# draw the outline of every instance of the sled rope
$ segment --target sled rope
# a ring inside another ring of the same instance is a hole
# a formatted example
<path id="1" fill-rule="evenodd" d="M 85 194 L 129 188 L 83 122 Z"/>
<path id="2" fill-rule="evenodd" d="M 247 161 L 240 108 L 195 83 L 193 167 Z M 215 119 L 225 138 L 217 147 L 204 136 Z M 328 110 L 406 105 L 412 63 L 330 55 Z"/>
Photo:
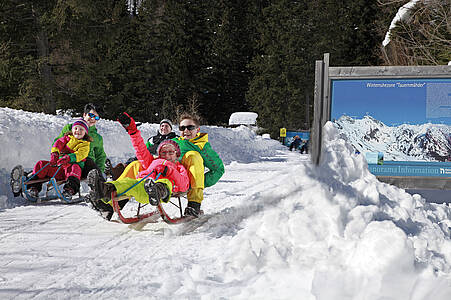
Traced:
<path id="1" fill-rule="evenodd" d="M 121 193 L 116 196 L 119 197 L 121 196 L 133 188 L 147 178 L 153 173 L 155 172 L 153 171 L 147 175 L 137 182 L 127 189 Z M 156 176 L 155 181 L 158 180 L 158 179 L 162 173 L 161 172 Z"/>

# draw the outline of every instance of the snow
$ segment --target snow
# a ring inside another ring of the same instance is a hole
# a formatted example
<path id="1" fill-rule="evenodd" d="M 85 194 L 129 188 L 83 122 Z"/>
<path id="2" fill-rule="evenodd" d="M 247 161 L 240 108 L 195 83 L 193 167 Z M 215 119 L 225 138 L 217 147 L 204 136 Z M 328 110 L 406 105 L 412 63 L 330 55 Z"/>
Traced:
<path id="1" fill-rule="evenodd" d="M 335 123 L 336 127 L 345 135 L 354 148 L 361 153 L 372 152 L 380 152 L 384 153 L 384 160 L 399 161 L 447 161 L 451 151 L 451 126 L 443 124 L 437 124 L 427 123 L 418 125 L 404 124 L 396 126 L 389 126 L 369 115 L 367 115 L 360 119 L 342 115 Z"/>
<path id="2" fill-rule="evenodd" d="M 254 112 L 234 112 L 236 113 L 232 113 L 229 119 L 229 125 L 255 125 L 258 114 Z"/>
<path id="3" fill-rule="evenodd" d="M 319 167 L 312 166 L 308 155 L 290 152 L 276 141 L 260 137 L 247 127 L 227 128 L 205 126 L 200 129 L 208 134 L 213 147 L 225 162 L 227 171 L 217 184 L 205 190 L 204 217 L 186 224 L 171 225 L 158 221 L 139 226 L 107 222 L 85 204 L 68 205 L 57 203 L 31 204 L 20 198 L 12 198 L 8 184 L 10 169 L 18 162 L 30 169 L 38 159 L 48 158 L 51 141 L 63 125 L 72 120 L 66 116 L 53 116 L 0 108 L 0 208 L 0 254 L 0 299 L 111 299 L 168 299 L 176 297 L 182 299 L 406 299 L 451 299 L 451 204 L 436 204 L 398 188 L 378 181 L 368 170 L 363 156 L 354 154 L 353 148 L 330 122 L 326 123 L 323 162 Z M 104 137 L 105 151 L 114 162 L 125 161 L 133 152 L 127 134 L 117 122 L 99 120 L 98 131 Z M 140 125 L 144 138 L 156 133 L 159 124 Z"/>
<path id="4" fill-rule="evenodd" d="M 421 0 L 410 0 L 409 2 L 405 4 L 400 8 L 399 9 L 397 13 L 391 22 L 389 29 L 386 34 L 383 42 L 382 43 L 382 44 L 385 48 L 389 43 L 391 39 L 390 38 L 390 34 L 392 29 L 393 29 L 397 26 L 397 22 L 404 21 L 410 17 L 410 10 Z"/>

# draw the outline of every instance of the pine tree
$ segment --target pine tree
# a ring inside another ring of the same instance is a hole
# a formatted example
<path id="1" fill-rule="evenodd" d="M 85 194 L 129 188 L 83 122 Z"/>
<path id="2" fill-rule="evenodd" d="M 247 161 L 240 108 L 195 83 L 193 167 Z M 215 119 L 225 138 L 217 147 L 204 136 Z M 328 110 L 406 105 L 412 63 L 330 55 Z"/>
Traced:
<path id="1" fill-rule="evenodd" d="M 306 122 L 304 113 L 305 109 L 304 97 L 306 85 L 302 83 L 307 73 L 306 65 L 310 62 L 304 60 L 306 47 L 302 38 L 307 32 L 305 28 L 306 20 L 305 12 L 307 8 L 304 3 L 283 0 L 275 1 L 269 6 L 263 9 L 263 19 L 260 25 L 260 42 L 261 54 L 255 56 L 251 64 L 254 76 L 250 83 L 247 98 L 259 116 L 258 120 L 261 127 L 266 127 L 274 136 L 278 133 L 280 126 L 292 129 L 302 129 Z"/>
<path id="2" fill-rule="evenodd" d="M 54 1 L 7 1 L 0 3 L 0 15 L 2 22 L 0 28 L 0 76 L 1 82 L 0 103 L 11 107 L 51 113 L 55 111 L 53 76 L 50 63 L 50 50 L 47 17 L 46 13 L 53 5 Z"/>
<path id="3" fill-rule="evenodd" d="M 207 57 L 208 61 L 207 74 L 206 81 L 207 91 L 204 95 L 205 102 L 202 108 L 202 113 L 207 119 L 216 124 L 227 124 L 230 114 L 236 111 L 245 111 L 249 109 L 245 99 L 245 94 L 248 88 L 250 72 L 247 66 L 251 57 L 254 55 L 253 39 L 256 34 L 256 29 L 251 22 L 253 16 L 254 8 L 251 1 L 244 1 L 230 0 L 228 1 L 215 1 L 211 7 L 211 13 L 209 17 L 212 35 L 211 44 L 211 50 Z"/>

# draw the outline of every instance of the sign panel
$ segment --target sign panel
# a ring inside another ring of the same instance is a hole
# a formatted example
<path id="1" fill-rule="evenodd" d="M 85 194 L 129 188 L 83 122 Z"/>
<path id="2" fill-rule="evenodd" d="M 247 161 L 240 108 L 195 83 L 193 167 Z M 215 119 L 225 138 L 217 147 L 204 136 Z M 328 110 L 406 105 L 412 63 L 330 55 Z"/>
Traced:
<path id="1" fill-rule="evenodd" d="M 310 137 L 310 132 L 308 131 L 287 131 L 286 133 L 286 137 L 284 143 L 285 146 L 289 147 L 293 141 L 295 136 L 299 136 L 300 140 L 301 140 L 299 145 L 297 149 L 301 149 L 303 145 L 309 146 L 308 145 L 308 144 Z"/>
<path id="2" fill-rule="evenodd" d="M 357 152 L 365 155 L 371 172 L 376 175 L 383 176 L 420 176 L 451 177 L 451 78 L 430 78 L 428 79 L 337 79 L 331 80 L 331 119 L 335 124 L 348 138 Z"/>
<path id="3" fill-rule="evenodd" d="M 280 128 L 280 137 L 286 137 L 286 128 Z"/>

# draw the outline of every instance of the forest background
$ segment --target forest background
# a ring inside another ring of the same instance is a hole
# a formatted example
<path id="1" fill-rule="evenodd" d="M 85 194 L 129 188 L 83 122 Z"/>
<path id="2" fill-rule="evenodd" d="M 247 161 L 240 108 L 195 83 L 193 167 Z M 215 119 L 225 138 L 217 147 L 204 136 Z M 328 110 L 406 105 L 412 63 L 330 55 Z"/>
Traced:
<path id="1" fill-rule="evenodd" d="M 60 110 L 79 114 L 86 103 L 92 102 L 103 106 L 103 118 L 114 119 L 119 112 L 126 111 L 138 121 L 156 123 L 163 118 L 175 119 L 182 110 L 199 113 L 206 125 L 226 125 L 231 113 L 238 111 L 253 111 L 259 114 L 258 125 L 275 138 L 281 126 L 291 130 L 309 130 L 312 116 L 315 60 L 323 59 L 324 53 L 330 53 L 332 66 L 419 65 L 443 65 L 451 61 L 451 0 L 419 0 L 411 10 L 410 17 L 391 30 L 390 43 L 384 47 L 382 43 L 392 20 L 401 6 L 409 2 L 405 0 L 345 0 L 339 1 L 321 0 L 299 1 L 277 0 L 182 0 L 3 0 L 0 4 L 0 106 L 54 114 Z"/>

